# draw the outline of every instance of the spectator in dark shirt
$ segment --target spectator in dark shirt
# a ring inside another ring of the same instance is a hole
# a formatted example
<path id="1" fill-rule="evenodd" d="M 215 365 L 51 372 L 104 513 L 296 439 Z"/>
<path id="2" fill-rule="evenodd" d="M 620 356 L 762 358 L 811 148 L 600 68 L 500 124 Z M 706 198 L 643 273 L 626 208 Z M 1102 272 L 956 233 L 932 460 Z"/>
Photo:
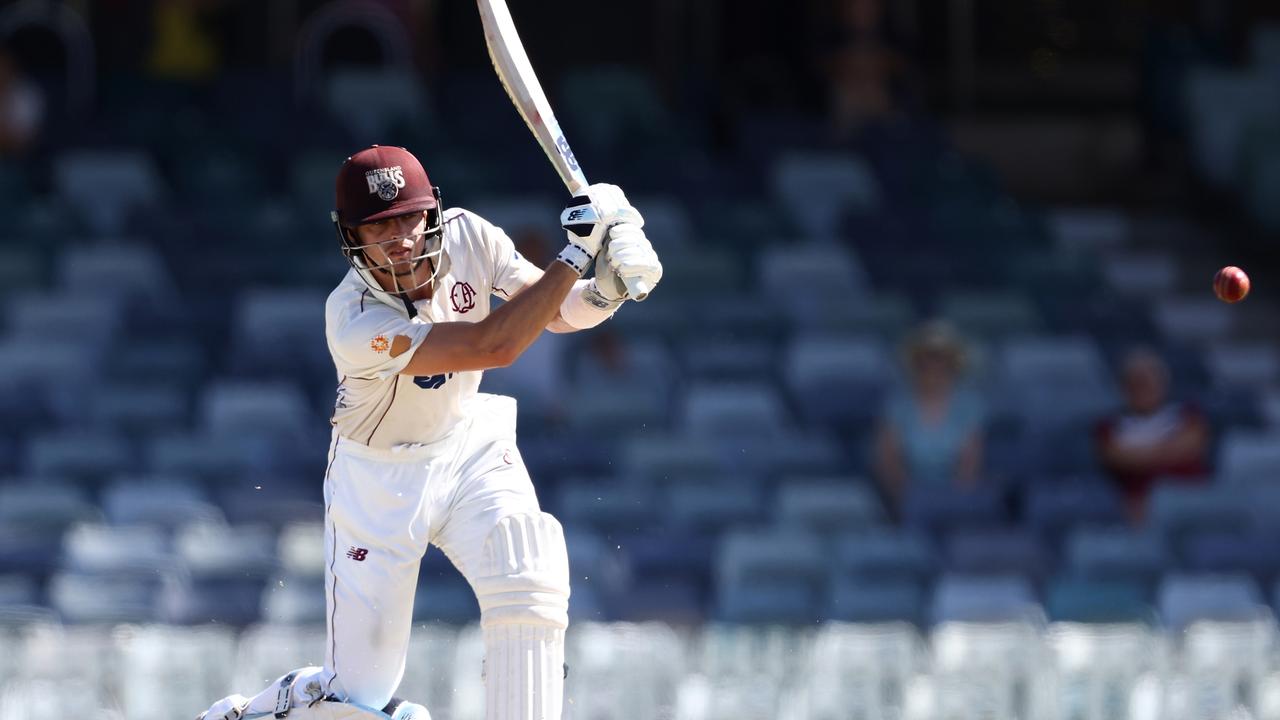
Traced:
<path id="1" fill-rule="evenodd" d="M 1125 359 L 1122 371 L 1126 408 L 1099 423 L 1096 435 L 1097 449 L 1101 463 L 1124 494 L 1130 515 L 1135 523 L 1144 518 L 1146 501 L 1155 483 L 1163 478 L 1201 479 L 1208 473 L 1206 458 L 1209 436 L 1208 424 L 1202 412 L 1191 404 L 1170 399 L 1168 394 L 1169 372 L 1166 364 L 1158 354 L 1146 349 L 1130 351 Z"/>

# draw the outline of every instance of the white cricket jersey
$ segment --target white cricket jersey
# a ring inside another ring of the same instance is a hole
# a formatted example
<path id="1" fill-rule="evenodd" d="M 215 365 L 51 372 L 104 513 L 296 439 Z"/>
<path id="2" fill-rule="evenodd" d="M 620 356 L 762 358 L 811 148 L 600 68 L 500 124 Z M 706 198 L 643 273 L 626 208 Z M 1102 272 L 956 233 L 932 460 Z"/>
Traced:
<path id="1" fill-rule="evenodd" d="M 431 442 L 447 435 L 464 416 L 465 405 L 476 395 L 483 372 L 471 371 L 416 377 L 400 374 L 436 322 L 478 322 L 490 314 L 491 294 L 509 297 L 540 276 L 540 270 L 515 251 L 513 243 L 502 230 L 469 211 L 451 207 L 443 215 L 443 249 L 448 258 L 446 273 L 438 277 L 431 298 L 413 303 L 417 313 L 412 317 L 400 298 L 368 287 L 355 270 L 350 270 L 326 302 L 326 337 L 340 379 L 332 422 L 340 436 L 371 447 L 384 448 Z M 410 340 L 409 350 L 392 358 L 391 346 L 401 334 Z"/>

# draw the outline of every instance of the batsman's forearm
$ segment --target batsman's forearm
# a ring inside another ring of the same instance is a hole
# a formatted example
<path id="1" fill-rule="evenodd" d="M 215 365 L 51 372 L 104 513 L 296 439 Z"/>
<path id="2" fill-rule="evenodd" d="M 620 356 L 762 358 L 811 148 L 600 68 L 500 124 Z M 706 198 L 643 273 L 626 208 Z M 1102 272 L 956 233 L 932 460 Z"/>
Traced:
<path id="1" fill-rule="evenodd" d="M 495 354 L 508 364 L 516 359 L 558 315 L 561 303 L 580 276 L 561 261 L 553 261 L 539 280 L 518 294 L 480 322 L 485 335 L 496 349 Z"/>

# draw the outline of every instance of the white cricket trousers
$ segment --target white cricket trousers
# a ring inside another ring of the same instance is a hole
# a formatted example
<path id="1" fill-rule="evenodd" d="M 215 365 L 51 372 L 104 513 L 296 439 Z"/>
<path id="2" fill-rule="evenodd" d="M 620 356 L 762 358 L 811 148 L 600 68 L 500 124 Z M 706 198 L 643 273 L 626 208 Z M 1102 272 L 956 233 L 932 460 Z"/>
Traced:
<path id="1" fill-rule="evenodd" d="M 348 701 L 379 709 L 391 699 L 404 674 L 420 562 L 430 543 L 440 548 L 479 594 L 486 637 L 486 684 L 493 684 L 495 663 L 501 666 L 501 687 L 487 688 L 487 719 L 545 718 L 559 720 L 563 680 L 563 633 L 567 620 L 568 574 L 562 533 L 552 517 L 541 514 L 533 485 L 515 445 L 515 400 L 501 396 L 479 394 L 459 428 L 441 441 L 386 450 L 373 449 L 340 437 L 334 441 L 325 478 L 328 643 L 325 667 L 330 692 Z M 527 651 L 488 644 L 489 634 L 517 629 L 529 637 L 525 596 L 553 598 L 549 611 L 533 616 L 538 645 Z M 550 594 L 516 593 L 528 578 L 553 577 Z M 501 618 L 513 603 L 519 622 L 510 627 L 489 628 L 491 618 Z M 541 659 L 534 667 L 506 667 L 510 653 Z M 533 697 L 538 707 L 512 708 L 505 697 Z M 552 572 L 494 571 L 504 565 Z M 546 532 L 555 537 L 538 547 Z M 496 585 L 502 592 L 485 594 Z M 485 597 L 507 599 L 486 602 Z"/>

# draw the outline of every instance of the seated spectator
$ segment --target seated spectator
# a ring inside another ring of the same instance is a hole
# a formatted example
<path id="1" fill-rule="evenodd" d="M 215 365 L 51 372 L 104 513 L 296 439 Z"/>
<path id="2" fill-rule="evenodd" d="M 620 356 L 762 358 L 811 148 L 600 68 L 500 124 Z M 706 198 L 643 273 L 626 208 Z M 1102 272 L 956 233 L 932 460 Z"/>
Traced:
<path id="1" fill-rule="evenodd" d="M 877 431 L 874 458 L 877 473 L 891 502 L 897 503 L 910 483 L 924 486 L 952 484 L 963 488 L 972 487 L 979 477 L 982 464 L 984 410 L 977 393 L 961 384 L 967 362 L 967 353 L 962 339 L 949 323 L 934 321 L 926 324 L 913 333 L 904 349 L 910 384 L 889 397 Z"/>
<path id="2" fill-rule="evenodd" d="M 1207 473 L 1208 423 L 1202 412 L 1195 406 L 1168 398 L 1169 371 L 1163 359 L 1151 350 L 1138 349 L 1130 352 L 1124 360 L 1122 374 L 1126 407 L 1098 424 L 1096 435 L 1097 450 L 1101 463 L 1124 493 L 1131 517 L 1136 522 L 1141 521 L 1145 513 L 1145 503 L 1154 483 L 1161 478 L 1203 478 Z"/>
<path id="3" fill-rule="evenodd" d="M 822 73 L 825 78 L 830 119 L 838 137 L 845 138 L 856 136 L 864 126 L 889 119 L 899 111 L 908 69 L 906 59 L 899 51 L 887 27 L 884 0 L 837 0 L 834 21 L 829 28 Z"/>
<path id="4" fill-rule="evenodd" d="M 0 157 L 21 155 L 37 140 L 44 115 L 44 97 L 39 87 L 25 76 L 18 67 L 14 57 L 5 48 L 0 48 Z"/>

